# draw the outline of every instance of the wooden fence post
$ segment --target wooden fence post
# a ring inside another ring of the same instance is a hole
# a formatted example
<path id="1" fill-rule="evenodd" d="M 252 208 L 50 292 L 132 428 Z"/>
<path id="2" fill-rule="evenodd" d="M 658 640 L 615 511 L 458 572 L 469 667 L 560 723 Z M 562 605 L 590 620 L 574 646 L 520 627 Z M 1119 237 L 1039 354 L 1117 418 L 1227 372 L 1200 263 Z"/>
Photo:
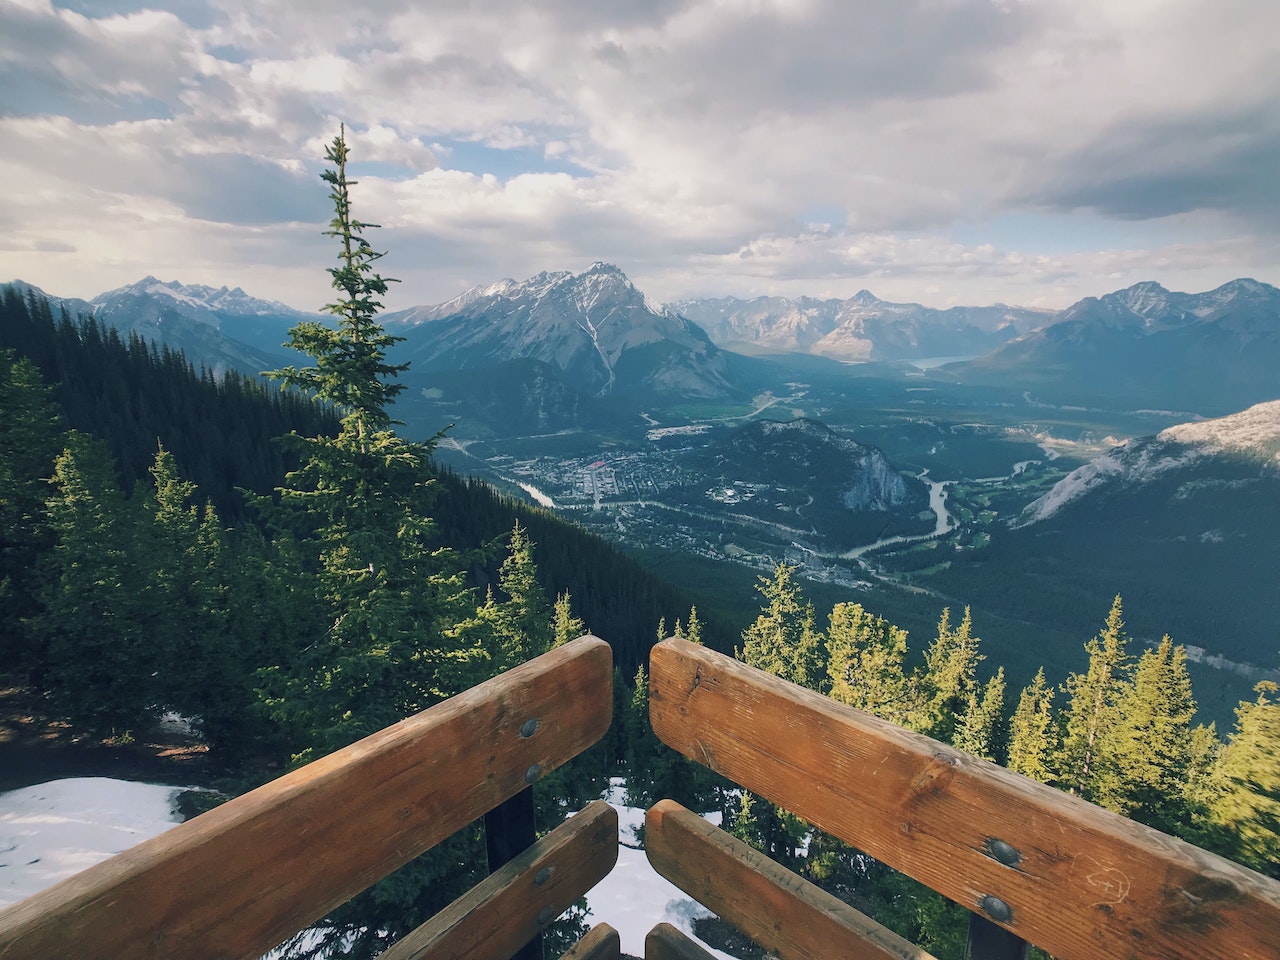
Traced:
<path id="1" fill-rule="evenodd" d="M 486 813 L 484 819 L 489 873 L 496 871 L 536 842 L 535 809 L 532 785 Z M 543 934 L 539 933 L 514 954 L 512 960 L 543 960 Z"/>
<path id="2" fill-rule="evenodd" d="M 970 913 L 967 942 L 964 956 L 966 960 L 1028 960 L 1030 944 L 999 925 L 976 913 Z"/>

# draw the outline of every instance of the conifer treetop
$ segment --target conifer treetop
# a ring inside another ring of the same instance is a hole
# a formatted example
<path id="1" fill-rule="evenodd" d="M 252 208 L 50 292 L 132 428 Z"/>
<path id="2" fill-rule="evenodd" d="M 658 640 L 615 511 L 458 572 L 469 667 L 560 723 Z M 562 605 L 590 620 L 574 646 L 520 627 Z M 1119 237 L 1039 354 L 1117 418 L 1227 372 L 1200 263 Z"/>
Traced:
<path id="1" fill-rule="evenodd" d="M 385 254 L 374 250 L 363 232 L 379 226 L 352 217 L 350 187 L 357 182 L 348 178 L 346 168 L 349 154 L 344 125 L 326 150 L 325 159 L 333 165 L 319 176 L 330 185 L 335 214 L 324 234 L 339 239 L 338 266 L 327 269 L 340 296 L 324 309 L 339 318 L 336 331 L 316 321 L 305 321 L 292 328 L 288 345 L 314 358 L 316 365 L 300 369 L 292 366 L 269 373 L 290 386 L 302 389 L 324 402 L 337 406 L 343 412 L 343 427 L 363 450 L 373 436 L 388 429 L 394 423 L 386 408 L 405 387 L 391 380 L 408 368 L 408 364 L 387 364 L 385 357 L 388 347 L 403 339 L 386 333 L 376 319 L 389 283 L 396 282 L 377 273 L 372 265 Z"/>

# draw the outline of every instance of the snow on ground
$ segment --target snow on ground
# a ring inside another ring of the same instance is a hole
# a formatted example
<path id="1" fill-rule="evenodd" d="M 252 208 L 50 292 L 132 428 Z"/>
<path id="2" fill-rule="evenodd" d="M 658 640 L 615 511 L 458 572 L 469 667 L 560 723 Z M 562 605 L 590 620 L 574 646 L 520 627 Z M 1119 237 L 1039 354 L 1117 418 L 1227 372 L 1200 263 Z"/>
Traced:
<path id="1" fill-rule="evenodd" d="M 147 784 L 103 778 L 62 779 L 0 794 L 0 907 L 7 906 L 165 830 L 177 822 L 172 800 L 185 788 Z"/>
<path id="2" fill-rule="evenodd" d="M 0 907 L 4 907 L 157 834 L 180 822 L 172 801 L 186 788 L 146 784 L 103 778 L 71 778 L 0 794 Z M 667 922 L 693 936 L 692 920 L 711 914 L 653 871 L 643 851 L 621 846 L 615 870 L 588 894 L 589 924 L 607 922 L 619 931 L 623 952 L 643 957 L 645 936 L 658 922 Z M 620 839 L 625 844 L 635 844 L 634 828 L 643 823 L 644 811 L 622 805 L 622 781 L 615 781 L 608 799 L 618 812 Z M 711 950 L 716 957 L 733 960 L 729 954 Z"/>

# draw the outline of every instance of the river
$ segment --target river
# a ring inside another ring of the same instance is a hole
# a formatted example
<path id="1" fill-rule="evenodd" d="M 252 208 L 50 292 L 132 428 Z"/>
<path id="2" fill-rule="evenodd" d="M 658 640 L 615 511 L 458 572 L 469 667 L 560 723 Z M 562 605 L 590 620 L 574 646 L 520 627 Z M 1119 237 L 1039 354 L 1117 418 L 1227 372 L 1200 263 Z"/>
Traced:
<path id="1" fill-rule="evenodd" d="M 931 533 L 921 535 L 888 537 L 863 546 L 856 547 L 839 555 L 844 559 L 858 559 L 867 553 L 889 545 L 910 543 L 927 540 L 944 535 L 955 526 L 946 506 L 949 481 L 935 481 L 928 478 L 928 469 L 917 475 L 929 488 L 929 507 L 935 514 L 936 519 L 935 528 Z"/>
<path id="2" fill-rule="evenodd" d="M 549 509 L 556 509 L 556 504 L 552 498 L 531 484 L 517 480 L 517 485 L 532 497 L 539 505 Z"/>

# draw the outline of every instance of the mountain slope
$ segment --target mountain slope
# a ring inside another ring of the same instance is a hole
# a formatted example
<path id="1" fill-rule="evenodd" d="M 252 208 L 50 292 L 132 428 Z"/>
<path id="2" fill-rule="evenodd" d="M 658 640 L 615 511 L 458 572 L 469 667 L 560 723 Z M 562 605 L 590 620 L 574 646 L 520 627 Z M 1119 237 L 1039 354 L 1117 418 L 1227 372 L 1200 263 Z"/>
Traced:
<path id="1" fill-rule="evenodd" d="M 1012 530 L 992 532 L 990 548 L 960 557 L 934 581 L 945 593 L 1032 624 L 1045 617 L 1086 629 L 1106 612 L 1099 598 L 1122 594 L 1131 633 L 1151 641 L 1174 625 L 1174 640 L 1259 668 L 1274 669 L 1280 662 L 1275 624 L 1280 617 L 1280 459 L 1280 402 L 1268 402 L 1220 419 L 1180 425 L 1121 446 L 1073 472 L 1023 511 Z"/>
<path id="2" fill-rule="evenodd" d="M 282 347 L 290 327 L 301 320 L 315 317 L 277 302 L 249 297 L 242 289 L 166 282 L 150 277 L 99 295 L 90 302 L 95 318 L 127 335 L 132 333 L 182 351 L 196 363 L 202 363 L 219 373 L 229 368 L 253 373 L 280 365 L 289 353 Z"/>
<path id="3" fill-rule="evenodd" d="M 733 497 L 735 510 L 767 520 L 810 526 L 828 545 L 841 548 L 869 542 L 884 535 L 925 532 L 929 525 L 919 517 L 928 505 L 927 488 L 920 481 L 897 471 L 879 449 L 844 436 L 819 421 L 801 418 L 789 421 L 757 420 L 731 429 L 691 456 L 691 461 L 704 476 L 717 477 Z"/>
<path id="4" fill-rule="evenodd" d="M 1025 509 L 1019 523 L 1028 524 L 1048 519 L 1065 508 L 1092 495 L 1116 495 L 1119 490 L 1135 491 L 1167 475 L 1189 472 L 1236 470 L 1252 478 L 1255 473 L 1265 480 L 1270 473 L 1280 480 L 1280 401 L 1270 401 L 1223 418 L 1175 425 L 1152 437 L 1141 438 L 1118 447 L 1072 472 Z M 1182 487 L 1184 501 L 1197 487 Z M 1229 487 L 1235 481 L 1223 480 Z"/>
<path id="5" fill-rule="evenodd" d="M 669 396 L 722 397 L 732 393 L 725 359 L 700 328 L 675 313 L 647 300 L 617 267 L 598 262 L 579 275 L 568 272 L 543 273 L 519 283 L 509 279 L 473 289 L 446 303 L 387 314 L 383 319 L 388 331 L 407 338 L 396 354 L 410 360 L 418 371 L 480 369 L 518 360 L 539 360 L 559 370 L 567 383 L 586 392 L 602 396 L 617 393 L 655 393 Z"/>
<path id="6" fill-rule="evenodd" d="M 1075 403 L 1110 402 L 1221 414 L 1280 396 L 1280 289 L 1251 279 L 1237 279 L 1204 294 L 1172 293 L 1156 283 L 1143 283 L 1097 298 L 1085 298 L 1069 308 L 1051 325 L 1024 335 L 976 361 L 947 368 L 967 382 L 1020 385 L 1043 399 Z"/>
<path id="7" fill-rule="evenodd" d="M 845 360 L 894 360 L 981 354 L 1052 319 L 1052 312 L 997 305 L 986 307 L 956 307 L 939 311 L 916 303 L 896 303 L 880 300 L 865 289 L 848 300 L 833 299 L 762 297 L 747 301 L 732 298 L 680 300 L 668 306 L 704 327 L 714 342 L 762 352 L 803 352 Z"/>

